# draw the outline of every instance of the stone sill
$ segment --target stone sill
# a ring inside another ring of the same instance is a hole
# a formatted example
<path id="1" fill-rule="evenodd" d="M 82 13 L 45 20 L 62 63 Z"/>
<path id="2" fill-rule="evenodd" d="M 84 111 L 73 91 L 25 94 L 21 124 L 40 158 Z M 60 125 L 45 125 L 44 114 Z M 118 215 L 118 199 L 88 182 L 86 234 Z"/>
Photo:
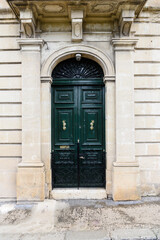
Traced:
<path id="1" fill-rule="evenodd" d="M 74 188 L 70 189 L 66 188 L 57 188 L 53 190 L 52 190 L 50 194 L 50 198 L 53 199 L 59 200 L 62 199 L 106 199 L 107 197 L 106 189 L 102 188 L 79 188 L 81 189 Z"/>

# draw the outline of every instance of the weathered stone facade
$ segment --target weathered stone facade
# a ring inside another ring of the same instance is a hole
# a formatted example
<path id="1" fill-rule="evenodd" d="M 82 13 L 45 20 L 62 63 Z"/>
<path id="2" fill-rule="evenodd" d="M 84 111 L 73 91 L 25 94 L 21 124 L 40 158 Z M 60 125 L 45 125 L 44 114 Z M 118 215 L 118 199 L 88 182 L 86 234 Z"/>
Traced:
<path id="1" fill-rule="evenodd" d="M 160 195 L 160 86 L 160 5 L 159 0 L 131 0 L 125 1 L 117 0 L 111 1 L 107 0 L 95 1 L 43 1 L 1 0 L 0 5 L 0 198 L 15 199 L 19 201 L 38 201 L 57 196 L 58 192 L 52 191 L 51 182 L 51 92 L 51 72 L 59 62 L 74 56 L 78 53 L 99 63 L 103 70 L 106 93 L 106 102 L 105 121 L 107 162 L 106 177 L 106 190 L 94 190 L 88 189 L 87 193 L 83 190 L 78 192 L 73 190 L 68 193 L 63 189 L 60 193 L 61 197 L 68 197 L 96 198 L 98 194 L 103 198 L 112 196 L 114 200 L 135 200 L 143 196 Z"/>

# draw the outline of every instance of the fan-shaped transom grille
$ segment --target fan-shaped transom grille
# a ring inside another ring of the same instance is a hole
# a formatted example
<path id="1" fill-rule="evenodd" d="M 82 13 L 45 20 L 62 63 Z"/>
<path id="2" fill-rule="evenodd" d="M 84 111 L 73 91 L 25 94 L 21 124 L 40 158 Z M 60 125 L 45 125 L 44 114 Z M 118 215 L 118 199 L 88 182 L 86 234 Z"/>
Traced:
<path id="1" fill-rule="evenodd" d="M 59 63 L 55 68 L 52 73 L 53 80 L 54 79 L 58 78 L 63 79 L 100 79 L 100 78 L 102 79 L 104 75 L 103 72 L 103 71 L 99 64 L 92 60 L 85 58 L 83 58 L 79 61 L 78 62 L 75 58 L 72 58 L 68 59 Z"/>

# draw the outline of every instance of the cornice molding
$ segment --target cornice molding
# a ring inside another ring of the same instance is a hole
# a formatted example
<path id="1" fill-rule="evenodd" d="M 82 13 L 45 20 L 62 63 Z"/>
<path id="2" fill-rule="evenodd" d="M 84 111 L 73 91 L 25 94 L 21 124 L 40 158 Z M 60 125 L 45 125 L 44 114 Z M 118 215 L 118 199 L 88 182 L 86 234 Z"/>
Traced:
<path id="1" fill-rule="evenodd" d="M 104 76 L 103 81 L 105 85 L 107 82 L 115 82 L 115 76 L 111 76 L 107 75 L 108 76 Z"/>
<path id="2" fill-rule="evenodd" d="M 26 39 L 17 39 L 17 42 L 21 48 L 22 51 L 40 51 L 44 44 L 44 40 L 40 39 L 34 39 L 36 38 L 30 39 L 24 38 Z"/>
<path id="3" fill-rule="evenodd" d="M 31 8 L 37 20 L 44 21 L 51 21 L 55 22 L 62 21 L 61 19 L 66 19 L 66 22 L 71 16 L 71 10 L 80 10 L 84 12 L 84 19 L 86 22 L 88 18 L 92 18 L 93 22 L 96 22 L 101 19 L 105 19 L 103 20 L 109 19 L 113 21 L 116 19 L 120 19 L 120 17 L 122 10 L 135 10 L 135 16 L 137 17 L 141 11 L 146 1 L 147 0 L 112 0 L 112 3 L 110 0 L 106 0 L 98 2 L 95 0 L 80 0 L 82 1 L 76 0 L 71 2 L 70 0 L 62 1 L 47 0 L 42 1 L 42 0 L 37 1 L 35 0 L 7 0 L 10 6 L 18 18 L 20 18 L 20 11 L 25 8 Z"/>
<path id="4" fill-rule="evenodd" d="M 112 40 L 112 44 L 113 46 L 115 51 L 132 51 L 134 50 L 136 45 L 138 41 L 138 39 L 134 38 L 115 38 L 113 39 Z"/>
<path id="5" fill-rule="evenodd" d="M 48 83 L 52 84 L 52 80 L 53 82 L 52 77 L 46 76 L 45 76 L 41 76 L 41 83 Z"/>

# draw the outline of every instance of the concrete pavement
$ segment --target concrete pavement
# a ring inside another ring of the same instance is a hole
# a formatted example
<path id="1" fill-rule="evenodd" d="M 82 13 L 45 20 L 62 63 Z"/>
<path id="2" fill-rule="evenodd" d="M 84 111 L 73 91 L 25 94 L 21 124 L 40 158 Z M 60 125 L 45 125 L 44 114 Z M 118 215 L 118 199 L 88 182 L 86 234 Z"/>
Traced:
<path id="1" fill-rule="evenodd" d="M 114 202 L 111 200 L 62 200 L 57 201 L 55 200 L 46 200 L 45 202 L 36 204 L 17 204 L 14 202 L 0 202 L 0 240 L 65 240 L 137 240 L 141 239 L 150 240 L 160 240 L 160 197 L 150 198 L 148 197 L 136 202 Z"/>
<path id="2" fill-rule="evenodd" d="M 148 230 L 150 229 L 140 229 L 136 228 L 138 229 L 119 229 L 114 231 L 110 233 L 104 230 L 92 231 L 71 231 L 63 232 L 57 233 L 59 232 L 47 233 L 39 233 L 14 234 L 10 234 L 4 233 L 6 234 L 0 234 L 0 239 L 3 240 L 160 240 L 160 231 L 156 229 Z"/>

